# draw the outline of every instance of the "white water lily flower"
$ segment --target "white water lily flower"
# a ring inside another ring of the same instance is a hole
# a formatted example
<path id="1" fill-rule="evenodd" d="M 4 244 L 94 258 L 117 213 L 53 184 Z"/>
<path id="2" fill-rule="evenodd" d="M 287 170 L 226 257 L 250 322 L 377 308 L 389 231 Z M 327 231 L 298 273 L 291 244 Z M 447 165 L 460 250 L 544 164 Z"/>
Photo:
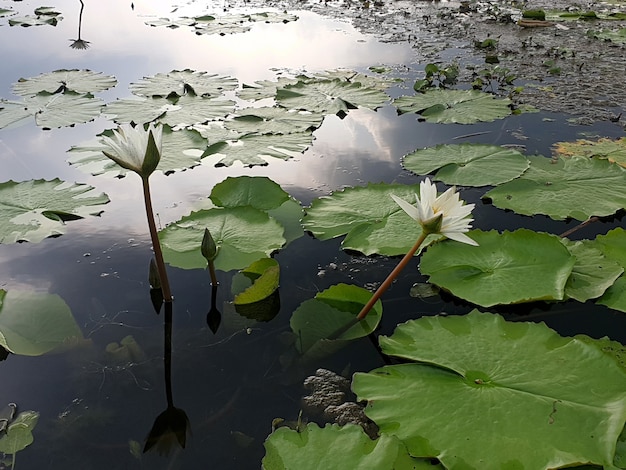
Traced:
<path id="1" fill-rule="evenodd" d="M 428 178 L 420 183 L 420 196 L 416 195 L 417 201 L 415 206 L 392 194 L 393 199 L 409 216 L 420 224 L 426 233 L 439 233 L 448 238 L 471 245 L 478 246 L 476 242 L 465 234 L 471 227 L 473 219 L 469 217 L 475 205 L 467 204 L 460 200 L 455 188 L 451 188 L 438 196 L 436 187 Z"/>
<path id="2" fill-rule="evenodd" d="M 113 137 L 103 136 L 101 141 L 109 148 L 102 152 L 124 168 L 131 170 L 139 174 L 143 178 L 147 178 L 156 168 L 161 158 L 162 146 L 162 126 L 156 126 L 151 122 L 146 130 L 141 124 L 134 127 L 129 124 L 123 124 L 113 131 Z"/>

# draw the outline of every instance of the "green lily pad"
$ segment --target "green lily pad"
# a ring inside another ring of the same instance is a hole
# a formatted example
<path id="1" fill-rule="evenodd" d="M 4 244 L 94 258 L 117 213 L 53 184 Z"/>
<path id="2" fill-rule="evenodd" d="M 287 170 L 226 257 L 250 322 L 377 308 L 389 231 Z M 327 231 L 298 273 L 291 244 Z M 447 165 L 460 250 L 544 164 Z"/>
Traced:
<path id="1" fill-rule="evenodd" d="M 494 205 L 503 209 L 511 209 L 517 213 L 527 215 L 544 214 L 556 220 L 571 218 L 582 221 L 592 216 L 609 216 L 626 206 L 626 170 L 605 160 L 592 159 L 576 156 L 569 158 L 550 159 L 540 156 L 530 156 L 531 167 L 519 178 L 499 186 L 486 193 L 484 197 L 492 200 Z"/>
<path id="2" fill-rule="evenodd" d="M 162 157 L 156 169 L 166 174 L 170 174 L 174 172 L 192 168 L 200 164 L 202 152 L 207 148 L 207 140 L 202 137 L 198 131 L 191 129 L 174 131 L 168 126 L 163 126 Z M 81 170 L 94 175 L 109 173 L 117 177 L 124 177 L 129 171 L 116 164 L 113 160 L 105 156 L 101 151 L 107 148 L 98 138 L 76 146 L 72 146 L 67 152 L 74 154 L 67 160 L 70 165 L 74 165 Z M 98 135 L 106 135 L 111 136 L 112 132 L 108 130 Z"/>
<path id="3" fill-rule="evenodd" d="M 328 339 L 343 327 L 354 321 L 364 305 L 370 300 L 372 293 L 365 289 L 357 286 L 345 284 L 337 284 L 319 293 L 312 299 L 306 300 L 294 311 L 290 320 L 290 326 L 296 337 L 296 348 L 305 358 L 310 359 L 318 358 L 336 351 L 344 346 L 347 342 L 367 336 L 375 330 L 379 323 L 382 316 L 382 304 L 379 299 L 365 318 L 334 339 Z"/>
<path id="4" fill-rule="evenodd" d="M 402 96 L 394 100 L 393 104 L 397 107 L 400 114 L 409 113 L 418 113 L 428 122 L 444 123 L 472 124 L 478 122 L 489 122 L 506 117 L 511 114 L 510 99 L 496 99 L 493 95 L 475 90 L 465 90 L 433 89 L 426 92 L 411 96 Z"/>
<path id="5" fill-rule="evenodd" d="M 152 19 L 145 22 L 146 25 L 154 27 L 163 26 L 172 29 L 176 29 L 183 26 L 191 26 L 195 23 L 195 19 L 188 17 L 181 17 L 177 18 L 162 18 Z"/>
<path id="6" fill-rule="evenodd" d="M 0 346 L 15 354 L 30 356 L 38 356 L 62 347 L 71 345 L 83 339 L 82 332 L 76 323 L 68 305 L 58 295 L 12 290 L 8 291 L 0 290 Z"/>
<path id="7" fill-rule="evenodd" d="M 529 162 L 524 155 L 515 150 L 492 145 L 476 144 L 460 144 L 456 145 L 438 145 L 434 147 L 416 150 L 403 157 L 403 166 L 408 170 L 420 175 L 426 175 L 438 170 L 434 178 L 450 185 L 475 186 L 498 185 L 516 178 L 523 174 L 529 166 Z"/>
<path id="8" fill-rule="evenodd" d="M 194 212 L 169 225 L 159 232 L 165 261 L 173 266 L 185 269 L 206 268 L 206 261 L 200 250 L 205 228 L 208 228 L 219 250 L 215 263 L 215 268 L 225 271 L 236 269 L 242 269 L 261 258 L 267 257 L 273 252 L 281 248 L 287 242 L 283 236 L 284 228 L 265 212 L 249 206 L 228 208 L 216 208 Z"/>
<path id="9" fill-rule="evenodd" d="M 0 18 L 3 17 L 10 16 L 16 13 L 15 10 L 9 9 L 0 8 Z"/>
<path id="10" fill-rule="evenodd" d="M 543 324 L 505 321 L 498 315 L 474 311 L 465 316 L 425 317 L 400 325 L 391 337 L 381 337 L 380 343 L 384 353 L 417 362 L 384 367 L 368 373 L 355 373 L 352 386 L 359 399 L 369 400 L 365 413 L 379 425 L 381 435 L 393 434 L 405 443 L 410 454 L 417 457 L 437 457 L 446 468 L 482 469 L 489 468 L 546 469 L 591 463 L 611 468 L 617 440 L 626 419 L 626 372 L 611 358 L 594 345 L 572 338 L 563 338 Z"/>
<path id="11" fill-rule="evenodd" d="M 21 122 L 28 116 L 34 116 L 36 124 L 44 129 L 48 129 L 64 127 L 71 127 L 78 123 L 90 122 L 100 115 L 104 102 L 100 99 L 88 94 L 82 95 L 68 92 L 53 94 L 42 94 L 26 97 L 22 103 L 0 101 L 0 128 Z"/>
<path id="12" fill-rule="evenodd" d="M 480 245 L 476 247 L 458 243 L 443 242 L 433 245 L 423 254 L 420 263 L 420 272 L 430 277 L 429 281 L 459 297 L 475 304 L 487 307 L 500 304 L 511 304 L 541 300 L 563 300 L 565 296 L 565 287 L 576 260 L 569 252 L 556 236 L 525 229 L 520 229 L 513 232 L 506 231 L 501 234 L 494 230 L 487 232 L 476 230 L 471 231 L 471 237 Z"/>
<path id="13" fill-rule="evenodd" d="M 280 273 L 278 262 L 270 258 L 262 258 L 241 271 L 241 273 L 248 277 L 251 281 L 251 285 L 242 292 L 235 296 L 234 301 L 234 305 L 247 305 L 262 301 L 270 296 L 278 289 Z"/>
<path id="14" fill-rule="evenodd" d="M 390 196 L 393 194 L 413 204 L 416 200 L 415 195 L 419 193 L 419 185 L 377 184 L 371 183 L 364 187 L 351 187 L 314 200 L 302 220 L 302 226 L 320 240 L 326 240 L 346 235 L 341 245 L 343 249 L 358 251 L 366 255 L 379 254 L 390 256 L 402 255 L 409 251 L 421 234 L 421 226 L 408 216 L 394 201 Z M 422 249 L 434 240 L 439 239 L 440 235 L 429 235 L 422 247 Z"/>
<path id="15" fill-rule="evenodd" d="M 5 435 L 0 438 L 0 452 L 9 455 L 13 455 L 22 450 L 34 442 L 34 438 L 32 432 L 38 422 L 39 412 L 29 410 L 21 412 L 11 423 L 8 427 Z"/>
<path id="16" fill-rule="evenodd" d="M 595 248 L 597 242 L 586 240 L 574 242 L 562 238 L 561 241 L 565 245 L 576 260 L 571 274 L 567 282 L 565 289 L 566 297 L 575 299 L 582 302 L 599 297 L 609 288 L 624 271 L 624 268 L 618 263 L 612 259 L 604 255 L 599 249 Z"/>
<path id="17" fill-rule="evenodd" d="M 301 470 L 334 470 L 357 469 L 395 470 L 443 470 L 440 465 L 434 466 L 430 461 L 411 457 L 402 442 L 394 436 L 386 434 L 375 440 L 370 439 L 360 426 L 349 424 L 344 426 L 330 425 L 320 428 L 316 423 L 309 423 L 303 429 L 295 430 L 285 427 L 279 428 L 270 435 L 265 443 L 266 454 L 262 462 L 263 470 L 284 470 L 297 468 Z"/>
<path id="18" fill-rule="evenodd" d="M 215 206 L 226 207 L 250 206 L 266 212 L 284 227 L 284 237 L 288 243 L 304 235 L 300 221 L 303 215 L 303 210 L 301 204 L 282 189 L 278 184 L 266 177 L 255 177 L 241 176 L 239 177 L 229 177 L 214 186 L 211 192 L 210 199 Z"/>
<path id="19" fill-rule="evenodd" d="M 236 78 L 215 74 L 210 74 L 186 69 L 184 70 L 174 70 L 168 73 L 159 73 L 151 77 L 146 77 L 136 83 L 131 83 L 129 87 L 132 93 L 143 96 L 150 97 L 161 97 L 176 96 L 181 97 L 185 95 L 189 95 L 201 97 L 215 97 L 220 96 L 226 91 L 231 91 L 237 88 L 238 82 Z"/>
<path id="20" fill-rule="evenodd" d="M 322 114 L 336 114 L 341 115 L 347 113 L 349 109 L 353 109 L 361 107 L 369 108 L 374 110 L 389 102 L 389 96 L 380 90 L 363 86 L 359 83 L 355 83 L 339 80 L 313 80 L 309 79 L 285 86 L 277 89 L 276 96 L 277 103 L 284 108 L 302 110 Z"/>
<path id="21" fill-rule="evenodd" d="M 286 134 L 251 134 L 245 135 L 234 141 L 222 141 L 212 144 L 204 151 L 203 158 L 208 164 L 208 159 L 216 166 L 230 166 L 239 160 L 244 166 L 268 165 L 267 157 L 277 158 L 285 160 L 295 157 L 305 151 L 312 144 L 313 138 L 311 131 Z M 214 157 L 222 156 L 217 162 L 213 162 Z"/>
<path id="22" fill-rule="evenodd" d="M 107 105 L 103 113 L 112 117 L 116 123 L 127 123 L 131 122 L 140 123 L 158 121 L 171 126 L 189 126 L 203 123 L 216 119 L 224 119 L 234 108 L 234 102 L 230 100 L 201 98 L 189 96 L 183 96 L 175 102 L 165 98 L 121 99 Z"/>
<path id="23" fill-rule="evenodd" d="M 251 85 L 243 83 L 242 88 L 236 93 L 239 98 L 244 100 L 253 101 L 270 98 L 274 98 L 277 92 L 277 89 L 284 87 L 287 85 L 292 85 L 297 84 L 299 80 L 295 78 L 283 77 L 279 77 L 276 81 L 266 80 L 256 81 Z"/>
<path id="24" fill-rule="evenodd" d="M 587 33 L 589 37 L 609 42 L 612 42 L 620 44 L 622 43 L 626 43 L 626 28 L 620 28 L 616 30 L 612 29 L 604 29 L 597 31 L 590 31 Z"/>
<path id="25" fill-rule="evenodd" d="M 8 181 L 0 184 L 0 243 L 5 244 L 25 241 L 38 242 L 47 237 L 60 235 L 64 233 L 66 228 L 66 222 L 92 215 L 99 215 L 102 211 L 101 206 L 109 202 L 109 198 L 104 193 L 96 194 L 93 187 L 82 184 L 65 183 L 58 179 L 48 180 L 33 180 L 21 182 Z"/>
<path id="26" fill-rule="evenodd" d="M 35 77 L 29 78 L 21 78 L 13 86 L 13 91 L 16 95 L 25 96 L 35 95 L 40 93 L 44 93 L 52 94 L 61 92 L 70 91 L 81 94 L 93 93 L 106 90 L 116 85 L 117 81 L 114 76 L 104 75 L 100 72 L 95 72 L 88 70 L 80 70 L 74 69 L 70 70 L 62 69 L 47 73 L 41 74 Z"/>
<path id="27" fill-rule="evenodd" d="M 602 138 L 595 141 L 585 140 L 578 140 L 574 142 L 559 142 L 554 145 L 554 149 L 556 154 L 562 157 L 566 157 L 574 155 L 597 158 L 606 159 L 623 167 L 626 167 L 626 138 L 623 137 L 615 140 L 607 138 Z"/>
<path id="28" fill-rule="evenodd" d="M 61 13 L 55 10 L 54 7 L 39 7 L 34 10 L 34 15 L 27 15 L 19 17 L 11 17 L 8 22 L 10 26 L 20 26 L 25 27 L 47 25 L 56 26 L 59 21 L 63 20 Z"/>
<path id="29" fill-rule="evenodd" d="M 254 133 L 263 134 L 284 134 L 311 131 L 321 126 L 323 119 L 323 115 L 318 114 L 293 111 L 289 111 L 283 108 L 277 107 L 261 107 L 257 108 L 249 108 L 240 111 L 229 120 L 225 122 L 225 127 L 236 131 L 242 134 Z"/>
<path id="30" fill-rule="evenodd" d="M 622 228 L 617 228 L 610 231 L 605 235 L 600 235 L 596 237 L 594 246 L 602 251 L 606 257 L 618 263 L 622 268 L 626 269 L 626 231 Z M 604 294 L 597 302 L 610 308 L 624 312 L 626 312 L 626 278 L 622 275 Z"/>

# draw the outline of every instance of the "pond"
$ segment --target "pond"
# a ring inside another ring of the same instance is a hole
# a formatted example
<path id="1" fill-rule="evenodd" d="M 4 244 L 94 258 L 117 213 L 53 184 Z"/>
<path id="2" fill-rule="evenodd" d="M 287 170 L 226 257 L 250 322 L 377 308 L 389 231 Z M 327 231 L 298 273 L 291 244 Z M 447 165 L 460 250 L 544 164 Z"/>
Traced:
<path id="1" fill-rule="evenodd" d="M 322 367 L 346 376 L 383 366 L 386 359 L 368 338 L 351 342 L 337 353 L 306 362 L 298 362 L 290 327 L 291 314 L 304 302 L 338 282 L 374 289 L 397 264 L 398 256 L 367 256 L 342 248 L 342 237 L 322 241 L 306 233 L 272 255 L 280 265 L 279 307 L 269 322 L 241 316 L 232 305 L 235 270 L 218 270 L 219 286 L 213 299 L 222 319 L 215 333 L 206 321 L 213 295 L 207 270 L 167 266 L 174 295 L 171 331 L 171 378 L 164 374 L 164 313 L 154 314 L 147 271 L 152 254 L 139 180 L 134 173 L 122 178 L 91 174 L 78 164 L 68 165 L 69 148 L 85 146 L 100 133 L 117 125 L 104 113 L 87 122 L 46 130 L 29 120 L 0 128 L 0 160 L 4 169 L 2 181 L 55 180 L 88 184 L 111 198 L 99 216 L 67 221 L 61 235 L 30 243 L 0 243 L 1 289 L 57 295 L 67 304 L 84 338 L 51 354 L 36 356 L 10 354 L 0 365 L 0 408 L 14 402 L 18 411 L 32 410 L 40 413 L 30 446 L 0 461 L 0 468 L 36 469 L 212 468 L 237 469 L 260 468 L 265 451 L 263 444 L 278 419 L 297 421 L 302 408 L 303 380 Z M 192 1 L 180 6 L 166 1 L 98 2 L 56 1 L 57 25 L 9 26 L 12 17 L 34 16 L 39 3 L 2 0 L 0 8 L 16 12 L 0 18 L 3 65 L 0 69 L 0 99 L 20 101 L 12 86 L 19 80 L 62 69 L 89 70 L 116 77 L 116 86 L 93 93 L 107 103 L 131 97 L 130 85 L 153 75 L 188 70 L 236 78 L 236 90 L 300 73 L 312 74 L 341 69 L 376 76 L 400 78 L 385 89 L 392 98 L 413 93 L 413 82 L 424 77 L 425 53 L 412 47 L 410 41 L 381 42 L 381 35 L 360 33 L 349 19 L 291 7 L 288 21 L 251 21 L 249 31 L 208 34 L 181 23 L 176 28 L 146 23 L 214 13 L 245 14 L 264 11 L 282 15 L 283 8 L 220 3 L 201 6 Z M 443 144 L 476 143 L 522 148 L 525 155 L 551 156 L 554 143 L 594 137 L 623 138 L 625 128 L 617 122 L 599 120 L 584 126 L 571 122 L 572 115 L 548 111 L 511 114 L 502 119 L 471 124 L 426 122 L 416 113 L 400 114 L 390 102 L 374 109 L 362 107 L 325 115 L 309 146 L 285 159 L 263 156 L 268 165 L 215 165 L 220 156 L 201 159 L 195 167 L 166 174 L 157 171 L 150 180 L 158 228 L 163 228 L 205 205 L 213 188 L 230 176 L 268 177 L 305 207 L 334 191 L 375 183 L 414 185 L 425 179 L 403 168 L 401 158 L 414 150 Z M 513 321 L 543 321 L 563 336 L 585 334 L 626 343 L 625 313 L 591 302 L 568 301 L 534 302 L 492 308 Z M 444 292 L 424 299 L 408 295 L 412 287 L 429 279 L 417 270 L 417 259 L 404 270 L 383 298 L 385 313 L 375 335 L 391 335 L 398 324 L 422 316 L 468 314 L 476 305 Z M 578 219 L 554 220 L 545 215 L 526 216 L 504 211 L 483 198 L 485 187 L 461 187 L 461 199 L 476 204 L 473 227 L 486 231 L 524 228 L 558 235 L 581 224 Z M 167 455 L 141 451 L 156 419 L 167 408 L 166 388 L 171 388 L 174 403 L 188 415 L 191 430 L 185 450 L 177 448 Z M 574 232 L 570 240 L 592 239 L 622 225 L 623 210 Z M 430 62 L 479 61 L 459 40 L 431 54 Z M 234 90 L 224 94 L 239 107 L 272 104 L 270 99 L 247 104 Z M 89 42 L 86 49 L 68 47 L 79 39 Z M 442 10 L 461 7 L 453 2 L 442 2 Z M 470 82 L 459 82 L 458 88 L 468 90 Z"/>

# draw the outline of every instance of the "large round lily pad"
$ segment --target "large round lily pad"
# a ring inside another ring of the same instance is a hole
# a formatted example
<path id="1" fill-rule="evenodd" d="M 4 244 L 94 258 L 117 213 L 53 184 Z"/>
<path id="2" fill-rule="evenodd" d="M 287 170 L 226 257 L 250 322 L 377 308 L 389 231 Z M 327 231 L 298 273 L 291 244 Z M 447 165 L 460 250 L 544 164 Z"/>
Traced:
<path id="1" fill-rule="evenodd" d="M 359 426 L 351 424 L 345 426 L 329 425 L 321 428 L 314 423 L 310 423 L 298 431 L 282 427 L 273 432 L 265 442 L 266 454 L 262 462 L 264 470 L 285 470 L 289 469 L 308 470 L 342 470 L 351 469 L 402 470 L 441 470 L 441 465 L 434 466 L 427 460 L 413 458 L 408 454 L 404 445 L 395 437 L 386 434 L 375 440 L 370 439 Z"/>
<path id="2" fill-rule="evenodd" d="M 478 122 L 489 122 L 506 117 L 511 114 L 510 99 L 496 99 L 493 95 L 475 90 L 462 90 L 437 89 L 410 96 L 402 96 L 394 100 L 393 104 L 398 108 L 399 113 L 419 113 L 427 122 L 444 123 L 472 124 Z"/>
<path id="3" fill-rule="evenodd" d="M 421 226 L 407 215 L 391 198 L 392 193 L 414 205 L 420 185 L 378 184 L 369 183 L 366 187 L 351 187 L 314 200 L 302 221 L 303 226 L 317 238 L 324 240 L 346 235 L 341 248 L 358 251 L 367 255 L 376 253 L 389 256 L 406 254 L 421 235 Z M 422 247 L 441 236 L 431 234 Z"/>
<path id="4" fill-rule="evenodd" d="M 442 145 L 416 150 L 403 157 L 403 166 L 408 170 L 420 175 L 426 175 L 436 171 L 435 179 L 450 185 L 475 186 L 498 185 L 518 177 L 528 168 L 529 162 L 523 154 L 515 150 L 493 145 L 475 144 L 459 144 L 455 145 Z"/>
<path id="5" fill-rule="evenodd" d="M 521 177 L 497 187 L 485 194 L 484 198 L 490 198 L 497 207 L 508 209 L 524 215 L 544 214 L 556 220 L 571 218 L 582 221 L 592 216 L 609 216 L 626 206 L 626 170 L 606 160 L 576 156 L 569 158 L 550 159 L 540 156 L 529 156 L 531 166 Z"/>
<path id="6" fill-rule="evenodd" d="M 400 325 L 391 337 L 381 337 L 380 344 L 385 353 L 418 362 L 380 368 L 368 373 L 356 373 L 353 380 L 353 389 L 360 399 L 369 400 L 365 413 L 379 425 L 381 435 L 390 434 L 401 438 L 412 456 L 437 457 L 446 468 L 479 469 L 545 469 L 589 463 L 612 468 L 617 440 L 626 419 L 626 373 L 615 360 L 595 346 L 574 338 L 563 338 L 543 324 L 506 322 L 498 315 L 474 311 L 466 316 L 426 317 Z"/>
<path id="7" fill-rule="evenodd" d="M 235 269 L 242 269 L 259 259 L 266 257 L 283 246 L 286 241 L 283 235 L 285 229 L 265 212 L 247 206 L 246 207 L 218 208 L 196 211 L 163 229 L 159 233 L 165 261 L 174 266 L 186 269 L 205 268 L 207 264 L 200 250 L 205 228 L 208 228 L 218 248 L 218 253 L 215 263 L 215 267 L 224 271 Z"/>
<path id="8" fill-rule="evenodd" d="M 421 256 L 420 271 L 430 277 L 430 282 L 454 294 L 475 304 L 488 307 L 499 304 L 509 304 L 542 300 L 563 300 L 565 293 L 565 286 L 574 266 L 575 259 L 556 236 L 525 229 L 520 229 L 513 232 L 482 231 L 476 230 L 471 232 L 472 238 L 480 245 L 476 247 L 458 243 L 439 243 L 432 246 Z"/>

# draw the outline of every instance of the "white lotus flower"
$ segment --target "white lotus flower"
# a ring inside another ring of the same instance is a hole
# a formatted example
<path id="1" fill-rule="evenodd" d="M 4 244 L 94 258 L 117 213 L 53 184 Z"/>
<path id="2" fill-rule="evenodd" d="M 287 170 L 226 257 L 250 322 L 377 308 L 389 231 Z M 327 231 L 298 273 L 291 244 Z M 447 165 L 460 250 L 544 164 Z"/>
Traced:
<path id="1" fill-rule="evenodd" d="M 437 197 L 436 187 L 428 178 L 420 183 L 420 196 L 416 195 L 417 201 L 415 206 L 392 194 L 393 199 L 409 216 L 421 225 L 425 233 L 439 233 L 448 238 L 471 245 L 478 246 L 476 242 L 465 234 L 471 227 L 473 219 L 469 217 L 475 205 L 467 204 L 460 200 L 455 188 L 451 188 Z"/>
<path id="2" fill-rule="evenodd" d="M 161 158 L 162 146 L 162 126 L 156 126 L 151 122 L 146 131 L 142 124 L 133 127 L 129 124 L 123 124 L 113 131 L 113 137 L 103 136 L 101 141 L 109 148 L 102 152 L 124 168 L 131 170 L 139 174 L 143 178 L 147 178 L 156 168 Z"/>

